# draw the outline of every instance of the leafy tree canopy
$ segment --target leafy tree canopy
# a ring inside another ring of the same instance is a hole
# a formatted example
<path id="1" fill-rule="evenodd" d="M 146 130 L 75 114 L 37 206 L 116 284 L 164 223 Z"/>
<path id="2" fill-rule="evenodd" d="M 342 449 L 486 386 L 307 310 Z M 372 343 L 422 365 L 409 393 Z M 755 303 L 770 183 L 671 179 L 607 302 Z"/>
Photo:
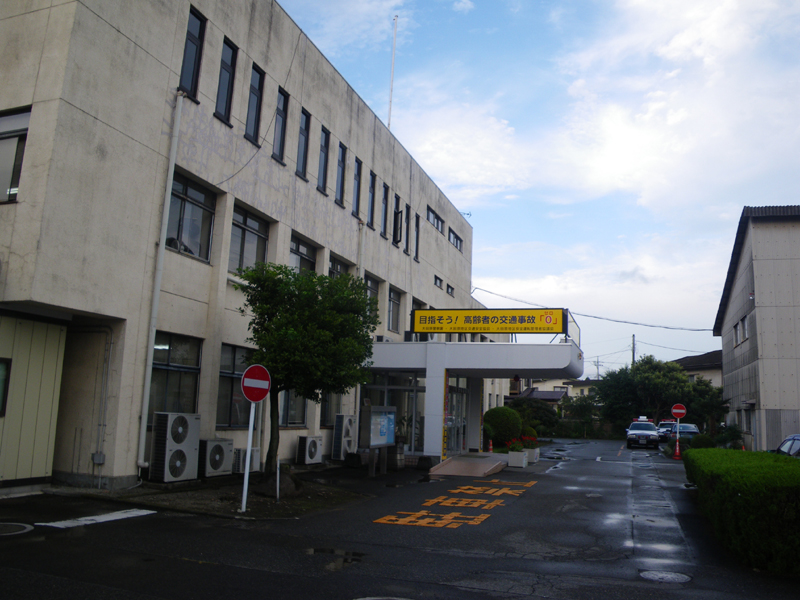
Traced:
<path id="1" fill-rule="evenodd" d="M 297 272 L 288 266 L 258 262 L 254 267 L 239 271 L 239 275 L 246 283 L 236 286 L 245 294 L 245 303 L 240 312 L 251 317 L 249 328 L 251 335 L 249 339 L 257 348 L 252 357 L 252 364 L 263 364 L 271 374 L 270 406 L 271 432 L 267 463 L 270 471 L 275 472 L 279 431 L 278 392 L 293 389 L 298 396 L 318 402 L 325 393 L 343 393 L 368 379 L 372 353 L 372 335 L 378 323 L 376 299 L 368 297 L 365 281 L 347 274 L 333 278 L 308 271 Z"/>
<path id="2" fill-rule="evenodd" d="M 522 418 L 523 427 L 532 427 L 538 431 L 541 428 L 546 431 L 552 430 L 558 423 L 558 415 L 555 410 L 543 400 L 525 397 L 515 397 L 507 405 L 517 411 Z"/>

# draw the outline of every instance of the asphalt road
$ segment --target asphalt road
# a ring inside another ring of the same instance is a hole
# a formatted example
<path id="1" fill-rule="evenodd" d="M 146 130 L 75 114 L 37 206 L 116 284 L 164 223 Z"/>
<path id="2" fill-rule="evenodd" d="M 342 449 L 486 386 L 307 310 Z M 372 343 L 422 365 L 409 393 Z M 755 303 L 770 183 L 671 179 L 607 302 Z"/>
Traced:
<path id="1" fill-rule="evenodd" d="M 742 569 L 715 544 L 702 518 L 697 515 L 681 464 L 651 451 L 625 449 L 624 441 L 561 442 L 544 450 L 541 463 L 525 471 L 509 469 L 485 479 L 455 478 L 424 482 L 419 472 L 409 471 L 370 480 L 341 478 L 329 482 L 371 494 L 369 498 L 338 510 L 282 521 L 246 521 L 161 511 L 96 523 L 96 517 L 133 508 L 96 499 L 46 495 L 0 500 L 0 598 L 85 599 L 246 599 L 471 598 L 625 599 L 796 600 L 800 581 Z"/>

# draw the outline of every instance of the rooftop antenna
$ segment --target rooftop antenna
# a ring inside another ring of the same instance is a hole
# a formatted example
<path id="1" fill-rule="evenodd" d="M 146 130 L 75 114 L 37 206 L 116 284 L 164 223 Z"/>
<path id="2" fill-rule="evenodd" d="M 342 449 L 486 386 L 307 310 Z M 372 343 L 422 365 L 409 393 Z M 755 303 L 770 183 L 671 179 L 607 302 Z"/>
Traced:
<path id="1" fill-rule="evenodd" d="M 397 27 L 398 15 L 395 15 L 393 20 L 394 22 L 393 47 L 392 52 L 391 75 L 390 82 L 390 86 L 389 107 L 388 114 L 387 127 L 390 131 L 391 127 L 391 112 L 392 106 L 393 84 L 394 73 L 395 53 L 396 45 Z"/>

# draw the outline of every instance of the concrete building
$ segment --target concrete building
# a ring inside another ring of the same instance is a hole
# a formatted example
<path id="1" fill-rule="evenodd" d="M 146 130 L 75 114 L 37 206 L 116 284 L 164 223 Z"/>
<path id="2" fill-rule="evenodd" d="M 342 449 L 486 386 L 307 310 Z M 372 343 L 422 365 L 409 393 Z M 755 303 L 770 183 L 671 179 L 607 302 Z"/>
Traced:
<path id="1" fill-rule="evenodd" d="M 728 422 L 738 424 L 745 433 L 746 449 L 761 450 L 774 449 L 786 436 L 800 431 L 800 386 L 797 381 L 800 364 L 800 206 L 769 206 L 764 207 L 744 207 L 738 226 L 726 279 L 713 329 L 714 335 L 722 337 L 722 364 L 723 396 L 730 404 Z"/>
<path id="2" fill-rule="evenodd" d="M 691 381 L 700 378 L 707 379 L 714 387 L 722 387 L 723 382 L 722 373 L 722 350 L 716 350 L 704 354 L 688 356 L 673 361 L 682 367 Z"/>
<path id="3" fill-rule="evenodd" d="M 246 446 L 249 407 L 238 389 L 248 350 L 248 320 L 238 312 L 244 298 L 235 288 L 235 269 L 265 260 L 332 275 L 348 272 L 363 278 L 379 302 L 381 323 L 376 334 L 376 380 L 371 386 L 315 404 L 285 393 L 281 405 L 281 461 L 293 461 L 302 438 L 314 438 L 330 456 L 337 413 L 356 416 L 364 400 L 396 406 L 398 418 L 419 428 L 407 451 L 439 458 L 447 454 L 447 427 L 460 427 L 461 442 L 450 453 L 470 448 L 483 411 L 504 397 L 509 385 L 489 370 L 477 372 L 475 364 L 492 364 L 484 355 L 437 360 L 436 393 L 425 392 L 426 362 L 395 364 L 381 353 L 392 347 L 448 346 L 506 347 L 509 335 L 432 336 L 427 343 L 409 341 L 409 314 L 416 308 L 478 308 L 471 294 L 472 227 L 382 123 L 275 1 L 78 0 L 47 4 L 3 3 L 0 7 L 0 190 L 0 423 L 0 483 L 56 480 L 107 488 L 133 485 L 149 466 L 154 412 L 198 414 L 199 439 L 230 439 L 236 449 Z M 583 371 L 577 343 L 565 336 L 566 362 L 558 343 L 538 356 L 571 378 Z M 265 448 L 269 433 L 268 415 L 259 415 L 255 446 Z M 451 421 L 450 401 L 465 421 Z"/>

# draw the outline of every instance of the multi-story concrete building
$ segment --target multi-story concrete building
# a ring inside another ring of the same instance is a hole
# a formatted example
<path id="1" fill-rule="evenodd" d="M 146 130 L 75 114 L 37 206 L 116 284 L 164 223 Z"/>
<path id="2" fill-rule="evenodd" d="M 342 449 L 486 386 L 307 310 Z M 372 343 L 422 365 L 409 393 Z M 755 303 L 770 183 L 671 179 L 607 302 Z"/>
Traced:
<path id="1" fill-rule="evenodd" d="M 769 206 L 765 207 L 743 207 L 713 332 L 722 338 L 722 364 L 723 396 L 730 404 L 728 422 L 738 424 L 745 433 L 745 444 L 748 449 L 761 450 L 774 449 L 787 435 L 800 432 L 800 386 L 797 379 L 800 359 L 800 206 Z"/>
<path id="2" fill-rule="evenodd" d="M 378 350 L 373 384 L 315 405 L 288 393 L 282 398 L 280 459 L 294 460 L 299 436 L 315 436 L 329 455 L 336 414 L 356 414 L 364 401 L 395 406 L 411 437 L 408 451 L 437 457 L 474 447 L 483 410 L 504 397 L 508 384 L 493 372 L 470 369 L 482 357 L 443 358 L 451 345 L 487 347 L 494 344 L 463 344 L 440 335 L 434 342 L 404 344 L 413 308 L 469 308 L 480 306 L 470 297 L 472 228 L 463 216 L 275 1 L 76 0 L 57 3 L 4 3 L 0 8 L 0 177 L 0 459 L 0 482 L 36 482 L 53 476 L 74 483 L 112 488 L 134 484 L 148 466 L 153 413 L 199 413 L 199 438 L 231 438 L 236 448 L 246 446 L 249 409 L 238 388 L 248 351 L 248 319 L 239 312 L 244 296 L 234 288 L 236 269 L 266 260 L 333 275 L 348 272 L 364 279 L 379 302 L 381 322 L 374 347 L 443 345 L 436 363 L 449 383 L 425 394 L 426 359 L 397 365 Z M 582 365 L 575 343 L 552 345 L 560 356 L 544 366 L 573 376 Z M 254 445 L 264 448 L 269 434 L 268 415 L 263 414 Z M 443 446 L 448 427 L 459 429 L 458 445 Z M 464 337 L 469 342 L 508 341 L 505 335 Z"/>

